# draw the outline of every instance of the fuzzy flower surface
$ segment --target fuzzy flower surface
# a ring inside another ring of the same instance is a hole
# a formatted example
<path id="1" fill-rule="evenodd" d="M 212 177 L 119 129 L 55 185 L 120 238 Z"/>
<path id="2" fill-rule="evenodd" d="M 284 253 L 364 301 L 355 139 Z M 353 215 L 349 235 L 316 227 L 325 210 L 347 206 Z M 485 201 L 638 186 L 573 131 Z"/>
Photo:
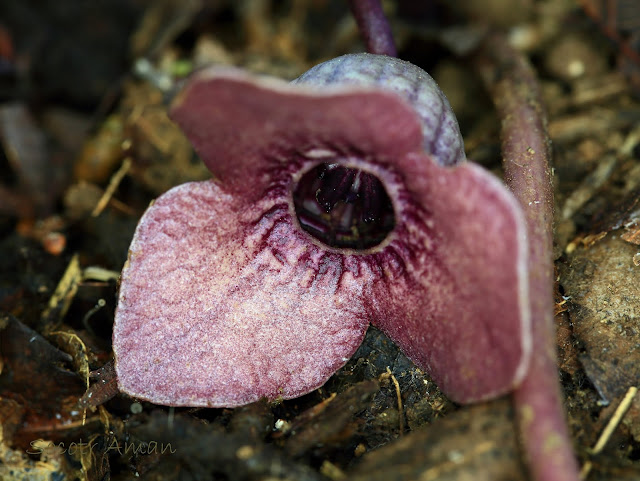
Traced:
<path id="1" fill-rule="evenodd" d="M 211 180 L 180 185 L 160 196 L 140 219 L 123 272 L 113 336 L 116 369 L 120 391 L 161 405 L 233 407 L 264 399 L 295 398 L 320 386 L 354 354 L 371 323 L 386 333 L 421 368 L 425 369 L 452 400 L 467 403 L 509 392 L 525 375 L 530 355 L 529 302 L 527 292 L 525 225 L 517 202 L 500 181 L 480 167 L 465 160 L 461 136 L 446 99 L 429 76 L 412 64 L 388 57 L 364 54 L 344 56 L 316 67 L 291 84 L 276 79 L 258 78 L 235 69 L 215 68 L 198 72 L 174 101 L 171 113 L 215 177 Z"/>

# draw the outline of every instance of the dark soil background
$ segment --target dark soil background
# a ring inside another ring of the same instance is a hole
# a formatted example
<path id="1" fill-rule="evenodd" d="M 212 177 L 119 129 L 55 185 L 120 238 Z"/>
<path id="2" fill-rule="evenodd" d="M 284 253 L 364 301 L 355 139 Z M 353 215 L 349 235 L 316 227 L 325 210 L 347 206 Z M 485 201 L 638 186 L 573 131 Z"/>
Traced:
<path id="1" fill-rule="evenodd" d="M 272 405 L 257 403 L 237 409 L 166 408 L 118 395 L 103 403 L 113 385 L 104 367 L 112 359 L 111 335 L 118 279 L 136 223 L 150 201 L 174 185 L 210 176 L 165 112 L 170 95 L 191 70 L 208 64 L 229 64 L 291 80 L 320 61 L 365 48 L 343 0 L 59 0 L 11 0 L 0 2 L 0 480 L 124 479 L 183 480 L 343 480 L 527 480 L 509 398 L 462 408 L 452 403 L 380 333 L 372 328 L 359 352 L 325 386 L 306 396 Z M 626 393 L 640 382 L 640 6 L 636 1 L 503 0 L 446 2 L 386 1 L 400 56 L 429 71 L 447 94 L 462 126 L 468 157 L 500 174 L 500 123 L 469 58 L 484 32 L 500 30 L 533 61 L 544 92 L 553 147 L 556 189 L 556 234 L 558 361 L 576 453 L 589 467 L 588 480 L 640 480 L 640 395 L 599 450 L 592 449 Z M 82 397 L 91 384 L 94 398 Z"/>

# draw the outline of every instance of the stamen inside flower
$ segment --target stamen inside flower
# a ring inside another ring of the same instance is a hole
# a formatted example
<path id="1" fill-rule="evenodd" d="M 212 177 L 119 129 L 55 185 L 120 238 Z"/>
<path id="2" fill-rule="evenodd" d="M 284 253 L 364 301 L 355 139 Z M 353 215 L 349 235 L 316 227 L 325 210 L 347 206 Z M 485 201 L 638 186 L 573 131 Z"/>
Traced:
<path id="1" fill-rule="evenodd" d="M 392 202 L 381 181 L 374 175 L 361 170 L 343 166 L 337 163 L 325 163 L 317 166 L 303 175 L 295 189 L 293 197 L 296 214 L 303 230 L 330 247 L 364 250 L 374 247 L 382 243 L 396 225 Z"/>

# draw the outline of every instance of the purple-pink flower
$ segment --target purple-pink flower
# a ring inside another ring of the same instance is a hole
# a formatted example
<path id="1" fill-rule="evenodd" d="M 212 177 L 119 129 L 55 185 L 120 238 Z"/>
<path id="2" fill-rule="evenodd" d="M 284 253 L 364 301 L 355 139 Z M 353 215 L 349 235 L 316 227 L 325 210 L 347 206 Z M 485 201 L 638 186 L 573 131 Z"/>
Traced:
<path id="1" fill-rule="evenodd" d="M 159 197 L 142 217 L 131 244 L 129 259 L 123 271 L 113 341 L 120 391 L 158 404 L 221 407 L 234 407 L 260 399 L 294 398 L 321 386 L 358 348 L 370 323 L 381 329 L 456 402 L 472 402 L 505 393 L 519 383 L 528 367 L 530 344 L 525 227 L 518 203 L 500 181 L 477 165 L 465 161 L 459 130 L 446 100 L 429 75 L 411 64 L 388 57 L 362 54 L 342 57 L 312 69 L 294 84 L 267 78 L 257 78 L 235 69 L 216 68 L 197 73 L 174 101 L 171 113 L 215 176 L 213 180 L 183 184 Z"/>

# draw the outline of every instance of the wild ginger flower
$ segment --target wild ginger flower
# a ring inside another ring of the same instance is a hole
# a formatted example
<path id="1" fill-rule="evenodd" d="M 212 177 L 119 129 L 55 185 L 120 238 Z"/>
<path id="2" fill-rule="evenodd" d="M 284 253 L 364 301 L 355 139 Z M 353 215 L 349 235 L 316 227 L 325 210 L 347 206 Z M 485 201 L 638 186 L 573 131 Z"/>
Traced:
<path id="1" fill-rule="evenodd" d="M 445 393 L 456 402 L 472 402 L 508 392 L 523 378 L 531 351 L 524 223 L 517 202 L 501 182 L 480 167 L 465 161 L 458 127 L 443 94 L 424 70 L 390 57 L 362 54 L 341 57 L 311 69 L 293 85 L 273 79 L 256 78 L 235 69 L 211 69 L 196 74 L 175 101 L 171 113 L 216 179 L 184 184 L 165 193 L 146 211 L 137 228 L 123 273 L 113 338 L 119 387 L 122 392 L 159 404 L 219 407 L 239 406 L 262 398 L 296 398 L 322 385 L 358 348 L 370 323 L 384 331 L 420 367 L 427 370 Z"/>

